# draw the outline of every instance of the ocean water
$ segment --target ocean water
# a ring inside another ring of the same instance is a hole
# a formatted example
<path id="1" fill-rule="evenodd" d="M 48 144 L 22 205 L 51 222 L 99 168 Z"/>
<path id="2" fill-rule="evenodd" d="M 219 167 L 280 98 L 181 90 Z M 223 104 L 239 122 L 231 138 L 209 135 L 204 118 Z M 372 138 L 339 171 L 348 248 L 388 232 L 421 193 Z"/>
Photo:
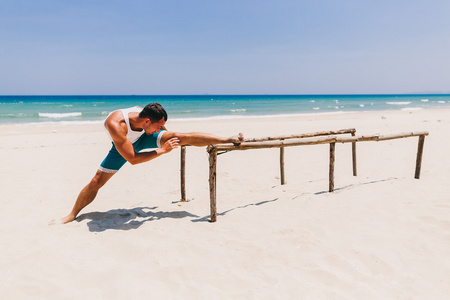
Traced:
<path id="1" fill-rule="evenodd" d="M 30 123 L 39 125 L 52 124 L 73 124 L 100 123 L 111 111 L 136 105 L 143 106 L 156 101 L 163 105 L 168 113 L 170 120 L 252 118 L 287 115 L 324 114 L 335 114 L 349 112 L 393 110 L 414 110 L 450 107 L 450 95 L 442 95 L 437 95 L 215 95 L 139 96 L 0 96 L 0 125 Z"/>

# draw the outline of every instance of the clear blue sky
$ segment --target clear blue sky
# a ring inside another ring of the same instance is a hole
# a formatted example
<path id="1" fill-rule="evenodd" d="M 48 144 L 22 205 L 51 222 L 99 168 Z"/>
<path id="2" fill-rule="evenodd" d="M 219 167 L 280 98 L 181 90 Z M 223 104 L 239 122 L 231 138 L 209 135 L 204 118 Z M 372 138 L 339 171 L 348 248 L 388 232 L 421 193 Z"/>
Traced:
<path id="1" fill-rule="evenodd" d="M 0 0 L 0 95 L 77 94 L 138 94 L 306 94 L 405 93 L 450 92 L 450 0 L 300 0 L 296 1 L 274 0 L 207 0 L 203 1 L 189 0 L 134 1 L 98 0 Z"/>

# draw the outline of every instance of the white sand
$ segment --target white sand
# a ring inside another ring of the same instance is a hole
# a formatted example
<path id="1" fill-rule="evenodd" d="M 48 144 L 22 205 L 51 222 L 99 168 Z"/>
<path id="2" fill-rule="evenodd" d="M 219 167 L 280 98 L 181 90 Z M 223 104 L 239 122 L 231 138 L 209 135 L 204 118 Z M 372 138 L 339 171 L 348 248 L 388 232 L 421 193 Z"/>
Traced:
<path id="1" fill-rule="evenodd" d="M 279 185 L 278 149 L 238 151 L 218 156 L 218 223 L 209 223 L 208 159 L 205 148 L 187 148 L 187 194 L 191 202 L 179 203 L 179 149 L 148 163 L 135 166 L 127 165 L 106 184 L 94 202 L 83 210 L 76 221 L 66 225 L 47 226 L 49 221 L 69 213 L 79 192 L 89 181 L 109 149 L 110 144 L 101 125 L 54 127 L 0 126 L 1 183 L 0 212 L 0 290 L 2 299 L 450 299 L 450 197 L 448 192 L 450 168 L 450 110 L 428 110 L 409 112 L 379 112 L 325 116 L 193 122 L 168 121 L 168 129 L 178 131 L 204 131 L 226 136 L 242 131 L 248 138 L 356 127 L 358 134 L 393 133 L 426 129 L 430 134 L 425 140 L 421 179 L 413 179 L 418 138 L 358 143 L 358 177 L 352 177 L 351 169 L 350 144 L 336 144 L 336 192 L 328 193 L 328 145 L 286 148 L 286 169 L 287 185 Z"/>

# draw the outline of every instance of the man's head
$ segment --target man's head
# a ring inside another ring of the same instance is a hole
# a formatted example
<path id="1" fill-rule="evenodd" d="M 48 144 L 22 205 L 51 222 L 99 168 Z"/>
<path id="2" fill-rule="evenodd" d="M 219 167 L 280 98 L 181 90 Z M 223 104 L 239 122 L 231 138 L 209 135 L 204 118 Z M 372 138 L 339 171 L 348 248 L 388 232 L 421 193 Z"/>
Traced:
<path id="1" fill-rule="evenodd" d="M 142 118 L 148 118 L 153 123 L 159 122 L 163 117 L 166 122 L 168 118 L 166 111 L 159 103 L 151 103 L 144 107 L 142 111 L 140 112 L 139 117 Z"/>
<path id="2" fill-rule="evenodd" d="M 139 113 L 139 118 L 147 119 L 144 124 L 144 129 L 147 134 L 152 134 L 155 132 L 159 132 L 164 125 L 167 120 L 167 114 L 163 107 L 158 103 L 152 103 L 145 106 L 143 110 Z"/>

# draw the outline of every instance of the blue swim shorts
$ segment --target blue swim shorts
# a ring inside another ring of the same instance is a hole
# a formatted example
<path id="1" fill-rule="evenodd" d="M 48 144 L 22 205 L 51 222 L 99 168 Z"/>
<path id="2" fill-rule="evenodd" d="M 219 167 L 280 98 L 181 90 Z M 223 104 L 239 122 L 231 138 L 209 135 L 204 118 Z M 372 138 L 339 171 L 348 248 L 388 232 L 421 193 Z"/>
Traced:
<path id="1" fill-rule="evenodd" d="M 99 170 L 105 173 L 115 173 L 126 163 L 126 159 L 122 157 L 112 142 L 112 147 L 106 157 L 100 165 Z M 157 132 L 151 135 L 143 134 L 137 141 L 133 143 L 133 148 L 134 146 L 136 153 L 146 149 L 159 148 L 161 147 L 161 138 L 164 133 L 162 129 L 159 133 Z"/>

